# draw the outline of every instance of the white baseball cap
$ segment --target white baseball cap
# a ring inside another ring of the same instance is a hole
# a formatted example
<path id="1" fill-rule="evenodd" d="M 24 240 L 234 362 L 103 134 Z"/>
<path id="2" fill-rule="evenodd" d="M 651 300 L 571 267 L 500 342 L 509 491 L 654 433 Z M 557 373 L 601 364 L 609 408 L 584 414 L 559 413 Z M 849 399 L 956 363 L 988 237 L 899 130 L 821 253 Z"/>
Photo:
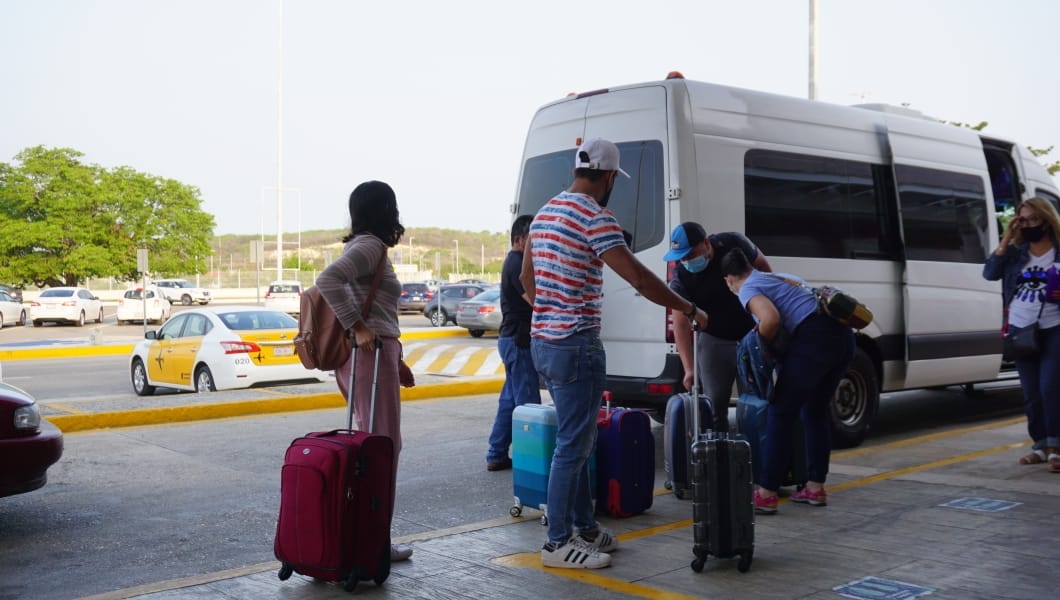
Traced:
<path id="1" fill-rule="evenodd" d="M 575 168 L 584 168 L 605 171 L 617 171 L 626 177 L 630 177 L 625 171 L 620 168 L 620 151 L 614 143 L 600 138 L 593 138 L 584 142 L 578 150 L 576 154 Z"/>

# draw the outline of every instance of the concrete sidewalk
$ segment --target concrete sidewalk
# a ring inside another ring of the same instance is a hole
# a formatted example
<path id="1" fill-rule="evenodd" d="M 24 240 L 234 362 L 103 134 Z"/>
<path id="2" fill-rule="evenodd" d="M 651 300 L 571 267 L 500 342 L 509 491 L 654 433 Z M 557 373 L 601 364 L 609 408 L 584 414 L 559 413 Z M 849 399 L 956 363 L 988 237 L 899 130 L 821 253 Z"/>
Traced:
<path id="1" fill-rule="evenodd" d="M 506 517 L 398 539 L 415 547 L 413 560 L 396 565 L 382 587 L 363 581 L 355 593 L 372 598 L 651 598 L 674 599 L 698 598 L 911 598 L 928 593 L 933 598 L 1054 598 L 1060 578 L 1053 570 L 1051 546 L 1060 536 L 1060 477 L 1039 466 L 1019 467 L 1015 459 L 1027 450 L 1023 418 L 1006 419 L 885 444 L 834 453 L 829 485 L 829 506 L 820 508 L 782 502 L 778 515 L 757 517 L 755 557 L 749 573 L 737 573 L 736 560 L 708 560 L 703 573 L 692 572 L 691 506 L 661 489 L 663 473 L 659 468 L 655 504 L 646 514 L 627 519 L 601 520 L 620 534 L 621 548 L 614 555 L 612 568 L 595 571 L 547 569 L 539 564 L 542 527 L 534 511 L 519 519 Z M 138 599 L 167 600 L 213 598 L 302 600 L 351 597 L 340 588 L 296 575 L 283 583 L 276 578 L 277 563 L 271 562 L 94 596 L 90 600 Z"/>

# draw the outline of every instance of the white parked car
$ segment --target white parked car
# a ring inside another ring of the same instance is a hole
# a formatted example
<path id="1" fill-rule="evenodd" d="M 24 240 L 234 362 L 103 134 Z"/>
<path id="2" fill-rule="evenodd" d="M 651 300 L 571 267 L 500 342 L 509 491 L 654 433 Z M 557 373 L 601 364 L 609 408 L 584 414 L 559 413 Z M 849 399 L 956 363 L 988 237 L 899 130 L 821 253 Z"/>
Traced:
<path id="1" fill-rule="evenodd" d="M 10 325 L 24 325 L 27 321 L 27 313 L 25 307 L 20 300 L 13 297 L 5 291 L 0 291 L 0 328 Z"/>
<path id="2" fill-rule="evenodd" d="M 297 322 L 287 313 L 255 306 L 215 306 L 180 311 L 159 329 L 146 331 L 144 339 L 134 347 L 130 360 L 130 374 L 134 391 L 139 395 L 151 395 L 159 387 L 205 392 L 223 389 L 244 388 L 267 383 L 306 381 L 326 381 L 329 376 L 322 371 L 305 369 L 295 351 L 293 340 L 298 331 Z"/>
<path id="3" fill-rule="evenodd" d="M 132 288 L 126 291 L 118 303 L 116 314 L 118 325 L 129 323 L 143 323 L 146 314 L 146 320 L 159 325 L 169 319 L 172 309 L 170 304 L 162 295 L 160 290 L 152 285 L 145 288 Z"/>
<path id="4" fill-rule="evenodd" d="M 298 281 L 291 281 L 283 280 L 271 282 L 264 298 L 264 307 L 279 310 L 292 315 L 298 315 L 300 312 L 300 300 L 303 289 L 302 284 Z"/>
<path id="5" fill-rule="evenodd" d="M 207 290 L 196 286 L 189 281 L 182 279 L 160 279 L 154 281 L 152 284 L 159 288 L 165 298 L 172 304 L 179 302 L 183 305 L 188 306 L 194 303 L 205 305 L 209 303 L 212 298 L 211 293 Z"/>
<path id="6" fill-rule="evenodd" d="M 67 323 L 83 326 L 87 320 L 93 320 L 99 323 L 103 323 L 103 311 L 102 304 L 99 298 L 83 287 L 56 287 L 47 289 L 41 292 L 36 300 L 30 301 L 30 312 L 29 317 L 35 326 L 40 326 L 47 322 L 60 323 Z"/>

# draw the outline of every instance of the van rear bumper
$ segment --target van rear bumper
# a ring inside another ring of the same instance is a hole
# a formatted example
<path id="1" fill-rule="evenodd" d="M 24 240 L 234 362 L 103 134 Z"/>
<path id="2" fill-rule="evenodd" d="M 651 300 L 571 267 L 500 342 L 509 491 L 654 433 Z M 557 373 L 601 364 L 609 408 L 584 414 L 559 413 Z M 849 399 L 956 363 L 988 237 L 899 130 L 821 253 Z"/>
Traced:
<path id="1" fill-rule="evenodd" d="M 684 370 L 678 354 L 667 354 L 662 372 L 651 378 L 610 375 L 606 375 L 606 389 L 612 393 L 612 403 L 620 406 L 663 411 L 670 396 L 685 391 L 683 384 Z"/>

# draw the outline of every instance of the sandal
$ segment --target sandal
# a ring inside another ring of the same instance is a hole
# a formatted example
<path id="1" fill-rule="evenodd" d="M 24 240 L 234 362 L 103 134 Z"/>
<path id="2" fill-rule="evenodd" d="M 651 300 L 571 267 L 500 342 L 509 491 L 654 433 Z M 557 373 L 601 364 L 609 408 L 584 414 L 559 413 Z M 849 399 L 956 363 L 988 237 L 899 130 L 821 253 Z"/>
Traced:
<path id="1" fill-rule="evenodd" d="M 1053 473 L 1060 473 L 1060 454 L 1052 453 L 1048 455 L 1049 471 Z"/>
<path id="2" fill-rule="evenodd" d="M 1039 449 L 1019 458 L 1019 465 L 1031 465 L 1045 463 L 1047 459 L 1045 452 Z"/>

